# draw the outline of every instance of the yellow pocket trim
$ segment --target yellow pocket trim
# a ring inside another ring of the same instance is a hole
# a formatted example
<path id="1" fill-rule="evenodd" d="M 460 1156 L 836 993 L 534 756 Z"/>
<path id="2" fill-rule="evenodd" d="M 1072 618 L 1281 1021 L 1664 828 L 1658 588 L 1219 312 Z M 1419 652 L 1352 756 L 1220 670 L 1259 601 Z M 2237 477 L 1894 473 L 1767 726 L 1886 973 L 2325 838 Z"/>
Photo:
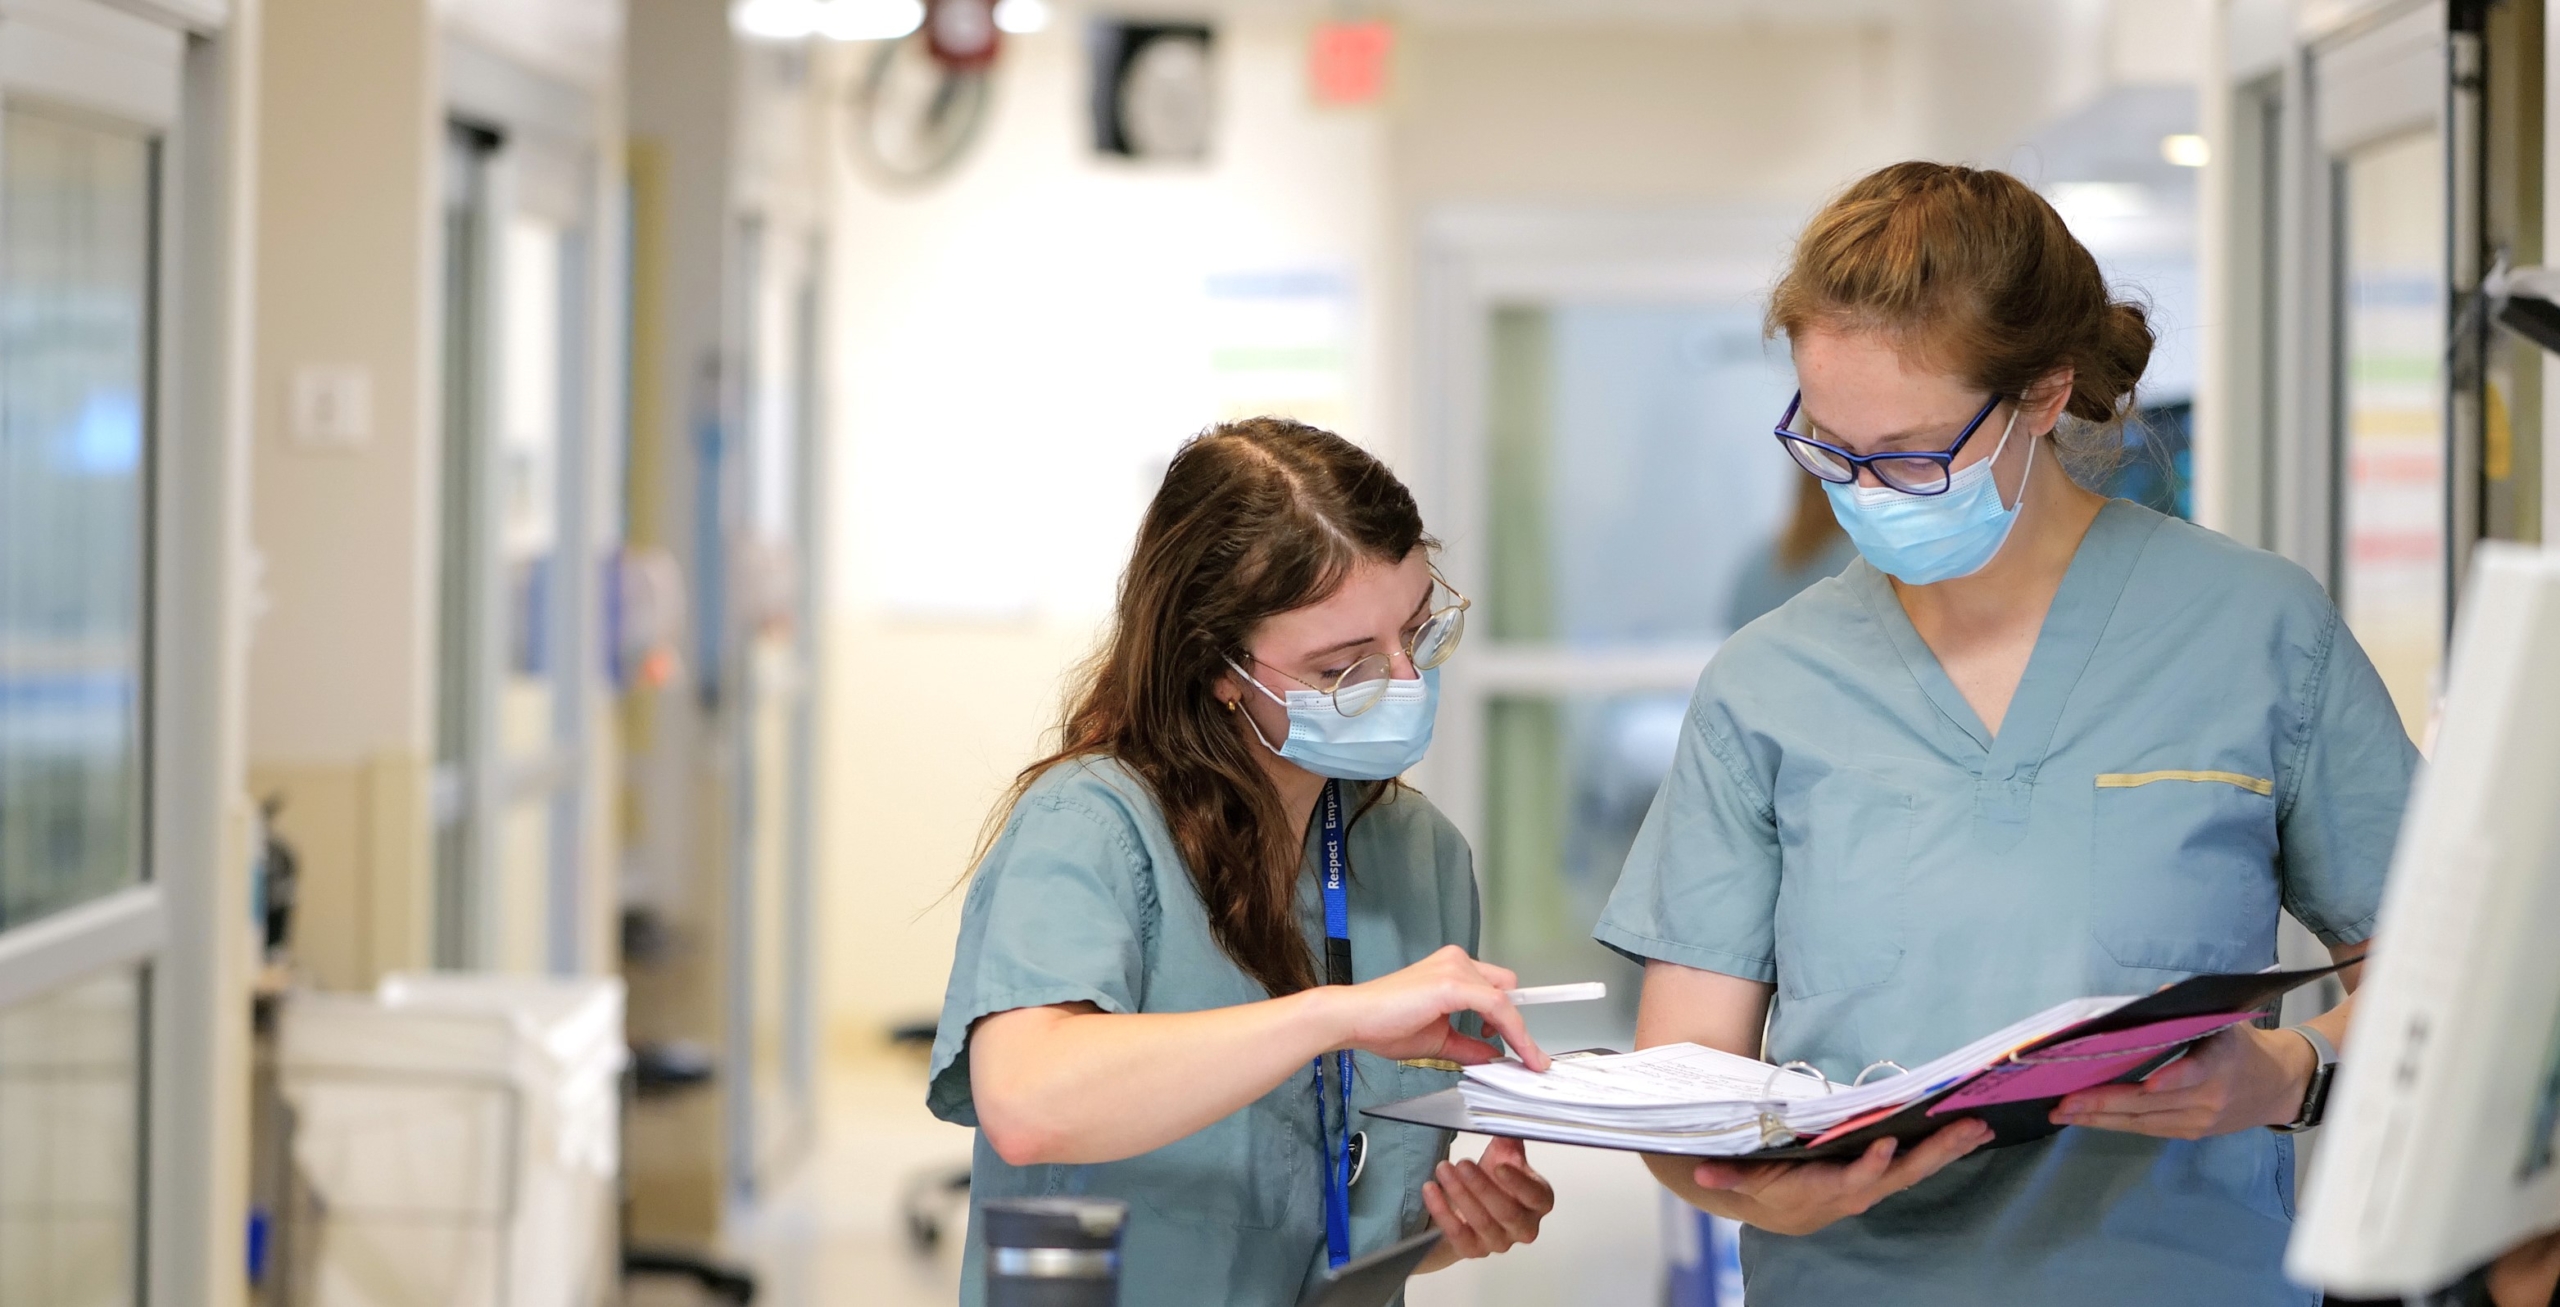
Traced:
<path id="1" fill-rule="evenodd" d="M 2100 774 L 2094 779 L 2098 789 L 2134 788 L 2159 781 L 2217 782 L 2235 786 L 2263 796 L 2272 795 L 2273 784 L 2271 780 L 2228 771 L 2212 770 L 2160 770 L 2138 773 L 2120 773 Z"/>
<path id="2" fill-rule="evenodd" d="M 1451 1060 L 1432 1058 L 1402 1059 L 1399 1064 L 1411 1068 L 1454 1073 L 1464 1071 L 1461 1064 Z"/>

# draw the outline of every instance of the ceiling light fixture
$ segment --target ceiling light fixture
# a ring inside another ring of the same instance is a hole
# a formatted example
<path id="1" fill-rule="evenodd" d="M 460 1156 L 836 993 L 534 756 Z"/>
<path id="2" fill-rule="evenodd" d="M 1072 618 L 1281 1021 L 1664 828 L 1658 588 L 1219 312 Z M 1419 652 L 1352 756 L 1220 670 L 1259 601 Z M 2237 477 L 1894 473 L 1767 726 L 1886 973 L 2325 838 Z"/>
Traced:
<path id="1" fill-rule="evenodd" d="M 817 34 L 836 41 L 870 41 L 899 39 L 915 32 L 925 20 L 925 7 L 921 0 L 825 0 L 818 7 L 820 11 L 816 26 Z"/>
<path id="2" fill-rule="evenodd" d="M 2161 157 L 2169 163 L 2180 167 L 2199 168 L 2209 165 L 2211 157 L 2211 147 L 2207 137 L 2190 133 L 2164 135 L 2160 143 Z"/>
<path id="3" fill-rule="evenodd" d="M 733 30 L 741 36 L 753 39 L 795 41 L 807 38 L 816 32 L 822 6 L 815 0 L 740 0 L 731 7 L 730 19 Z"/>
<path id="4" fill-rule="evenodd" d="M 1051 20 L 1052 10 L 1048 0 L 999 0 L 994 9 L 994 20 L 999 30 L 1012 35 L 1028 35 L 1045 29 Z"/>

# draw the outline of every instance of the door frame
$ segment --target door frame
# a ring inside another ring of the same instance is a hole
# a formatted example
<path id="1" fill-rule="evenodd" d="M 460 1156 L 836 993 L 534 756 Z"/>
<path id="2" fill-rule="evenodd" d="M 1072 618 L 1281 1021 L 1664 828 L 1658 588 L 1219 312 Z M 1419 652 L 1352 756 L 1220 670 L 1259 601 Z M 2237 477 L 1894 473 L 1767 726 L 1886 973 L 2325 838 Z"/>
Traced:
<path id="1" fill-rule="evenodd" d="M 755 534 L 754 488 L 768 438 L 787 442 L 793 477 L 787 559 L 792 573 L 788 648 L 764 649 L 749 608 L 778 598 L 728 592 L 704 602 L 702 614 L 722 647 L 715 669 L 723 709 L 715 726 L 729 770 L 725 911 L 723 1060 L 732 1083 L 723 1108 L 730 1192 L 750 1201 L 807 1150 L 815 1136 L 817 1073 L 815 772 L 824 713 L 822 635 L 825 558 L 826 244 L 822 231 L 777 213 L 750 211 L 735 217 L 727 337 L 738 344 L 723 396 L 730 433 L 719 462 L 704 473 L 718 483 L 720 575 L 739 573 L 729 546 Z M 758 959 L 778 948 L 783 969 L 781 1025 L 783 1119 L 771 1120 L 757 1057 Z M 767 836 L 762 817 L 780 811 L 780 940 L 761 938 L 758 861 Z M 757 737 L 767 703 L 780 703 L 788 721 L 779 776 L 765 775 Z M 771 421 L 765 405 L 774 399 L 789 404 L 789 423 Z"/>
<path id="2" fill-rule="evenodd" d="M 0 95 L 15 86 L 157 130 L 149 423 L 145 448 L 146 577 L 139 754 L 144 777 L 140 883 L 0 935 L 0 1006 L 14 1005 L 79 980 L 129 966 L 142 969 L 135 1281 L 143 1303 L 171 1307 L 214 1301 L 239 1272 L 246 1181 L 235 1149 L 245 1121 L 251 924 L 245 911 L 254 819 L 246 798 L 243 714 L 247 639 L 249 337 L 246 286 L 254 198 L 246 140 L 253 40 L 235 29 L 223 0 L 0 0 Z"/>

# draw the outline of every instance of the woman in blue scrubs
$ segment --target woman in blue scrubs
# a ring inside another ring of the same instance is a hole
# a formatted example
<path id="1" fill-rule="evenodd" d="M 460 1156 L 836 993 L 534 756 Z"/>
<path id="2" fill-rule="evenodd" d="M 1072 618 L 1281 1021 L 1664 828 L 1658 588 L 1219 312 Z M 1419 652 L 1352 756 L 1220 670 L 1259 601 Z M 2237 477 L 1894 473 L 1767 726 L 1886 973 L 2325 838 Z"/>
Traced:
<path id="1" fill-rule="evenodd" d="M 1862 178 L 1813 219 L 1773 295 L 1769 324 L 1789 340 L 1802 390 L 1781 421 L 1779 443 L 1818 478 L 1862 558 L 1731 637 L 1700 680 L 1674 761 L 1595 935 L 1647 965 L 1638 1044 L 1690 1041 L 1817 1067 L 1840 1083 L 1881 1060 L 1911 1066 L 2055 1002 L 2082 995 L 2137 994 L 2195 972 L 2251 970 L 2274 962 L 2279 909 L 2291 911 L 2343 960 L 2367 945 L 2416 754 L 2378 677 L 2319 585 L 2292 563 L 2074 483 L 2064 459 L 2113 448 L 2153 340 L 2141 310 L 2112 300 L 2094 261 L 2040 196 L 1999 172 L 1910 162 Z M 2317 1304 L 2280 1269 L 2293 1208 L 2293 1128 L 2316 1114 L 2315 1071 L 2344 1040 L 2344 1007 L 2296 1030 L 2231 1029 L 2140 1084 L 2090 1090 L 2062 1102 L 2052 1138 L 1988 1151 L 1978 1122 L 1847 1162 L 1765 1165 L 1649 1158 L 1662 1183 L 1698 1207 L 1741 1220 L 1751 1307 L 1852 1303 Z"/>
<path id="2" fill-rule="evenodd" d="M 971 1200 L 1078 1193 L 1127 1201 L 1120 1301 L 1126 1307 L 1291 1307 L 1333 1265 L 1435 1226 L 1446 1236 L 1424 1270 L 1531 1241 L 1554 1198 L 1515 1141 L 1496 1141 L 1479 1161 L 1449 1163 L 1447 1131 L 1360 1118 L 1362 1109 L 1450 1087 L 1460 1064 L 1491 1060 L 1488 1026 L 1534 1067 L 1546 1064 L 1506 996 L 1513 973 L 1473 960 L 1481 917 L 1467 844 L 1427 800 L 1394 779 L 1420 759 L 1432 736 L 1438 667 L 1458 645 L 1466 603 L 1437 580 L 1415 501 L 1384 465 L 1340 437 L 1289 421 L 1260 419 L 1213 428 L 1177 453 L 1141 526 L 1110 634 L 1071 702 L 1057 753 L 1025 770 L 971 882 L 931 1067 L 928 1105 L 939 1117 L 978 1128 Z M 973 1221 L 961 1300 L 983 1300 L 979 1223 Z"/>

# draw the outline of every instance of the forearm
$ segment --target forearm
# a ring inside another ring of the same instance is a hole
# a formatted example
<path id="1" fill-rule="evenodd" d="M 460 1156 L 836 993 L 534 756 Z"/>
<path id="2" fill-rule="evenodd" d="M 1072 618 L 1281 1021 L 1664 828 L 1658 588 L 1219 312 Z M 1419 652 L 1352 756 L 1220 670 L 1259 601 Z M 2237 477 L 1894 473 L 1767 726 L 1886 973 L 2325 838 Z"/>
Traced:
<path id="1" fill-rule="evenodd" d="M 2327 1012 L 2302 1024 L 2314 1027 L 2343 1054 L 2348 1042 L 2348 1032 L 2362 976 L 2362 962 L 2372 946 L 2372 940 L 2355 944 L 2330 946 L 2332 960 L 2344 963 L 2353 962 L 2337 974 L 2346 992 L 2346 998 Z"/>
<path id="2" fill-rule="evenodd" d="M 2317 1017 L 2299 1024 L 2313 1028 L 2330 1041 L 2333 1047 L 2339 1049 L 2343 1058 L 2348 1042 L 2348 1032 L 2357 998 L 2351 994 L 2336 1006 Z"/>
<path id="3" fill-rule="evenodd" d="M 2282 1085 L 2272 1096 L 2273 1105 L 2260 1124 L 2281 1125 L 2297 1117 L 2317 1065 L 2317 1056 L 2308 1040 L 2296 1034 L 2280 1031 L 2267 1034 L 2282 1077 Z M 2343 1000 L 2323 1014 L 2296 1024 L 2316 1031 L 2345 1057 L 2356 1000 L 2356 987 L 2361 977 L 2360 965 L 2340 973 L 2348 992 Z M 2367 945 L 2333 946 L 2332 953 L 2337 960 L 2360 959 Z"/>
<path id="4" fill-rule="evenodd" d="M 2344 999 L 2326 1012 L 2298 1024 L 2312 1028 L 2329 1041 L 2344 1059 L 2349 1041 L 2348 1037 L 2362 973 L 2361 959 L 2371 946 L 2369 941 L 2363 944 L 2332 946 L 2333 959 L 2343 962 L 2353 959 L 2359 965 L 2350 966 L 2338 974 L 2347 992 Z M 2289 1079 L 2293 1082 L 2290 1090 L 2292 1101 L 2299 1102 L 2301 1093 L 2306 1091 L 2317 1061 L 2306 1041 L 2297 1036 L 2286 1036 L 2288 1043 L 2301 1045 L 2300 1050 L 2287 1047 Z"/>
<path id="5" fill-rule="evenodd" d="M 1757 1059 L 1773 986 L 1657 961 L 1648 965 L 1636 1030 L 1636 1047 L 1644 1048 L 1677 1042 L 1690 1042 Z M 1665 1188 L 1693 1207 L 1732 1219 L 1742 1219 L 1748 1200 L 1731 1190 L 1706 1189 L 1695 1181 L 1700 1158 L 1646 1153 L 1644 1163 Z"/>
<path id="6" fill-rule="evenodd" d="M 1314 1056 L 1343 1044 L 1333 1005 L 1320 989 L 1276 999 L 1200 1012 L 1115 1014 L 1045 1008 L 998 1014 L 979 1023 L 971 1041 L 971 1086 L 981 1125 L 998 1153 L 1014 1164 L 1103 1162 L 1134 1156 L 1179 1140 L 1239 1110 L 1306 1069 Z"/>

